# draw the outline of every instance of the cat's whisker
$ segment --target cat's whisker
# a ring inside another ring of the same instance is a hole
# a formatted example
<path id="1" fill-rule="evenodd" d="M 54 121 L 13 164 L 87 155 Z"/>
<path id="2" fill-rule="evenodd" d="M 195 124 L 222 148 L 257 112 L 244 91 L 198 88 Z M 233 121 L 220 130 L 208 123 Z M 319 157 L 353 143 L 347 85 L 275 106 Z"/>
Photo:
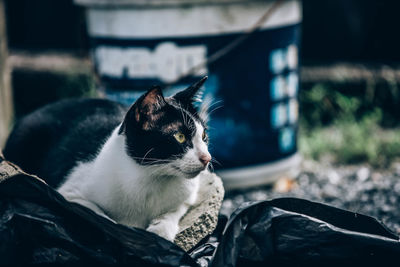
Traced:
<path id="1" fill-rule="evenodd" d="M 143 164 L 143 162 L 148 154 L 153 150 L 154 150 L 154 148 L 150 148 L 152 149 L 149 149 L 148 153 L 147 151 L 146 153 L 142 159 L 141 164 Z"/>
<path id="2" fill-rule="evenodd" d="M 152 158 L 146 158 L 145 160 L 151 163 L 152 164 L 147 164 L 150 165 L 160 164 L 162 163 L 164 164 L 172 162 L 173 160 L 162 159 Z M 147 165 L 142 163 L 144 163 L 144 159 L 141 157 L 132 157 L 133 159 L 141 161 L 142 166 L 143 165 Z"/>
<path id="3" fill-rule="evenodd" d="M 162 166 L 169 163 L 170 162 L 166 162 L 161 160 L 153 160 L 148 164 L 146 165 L 151 166 Z"/>
<path id="4" fill-rule="evenodd" d="M 222 166 L 222 164 L 214 158 L 213 159 L 212 157 L 211 162 L 218 164 L 220 166 Z"/>
<path id="5" fill-rule="evenodd" d="M 185 125 L 187 125 L 186 120 L 186 118 L 184 114 L 183 109 L 180 103 L 179 104 L 179 109 L 181 113 L 184 124 Z"/>
<path id="6" fill-rule="evenodd" d="M 221 104 L 219 107 L 221 107 L 224 105 L 220 103 L 224 103 L 223 102 L 222 100 L 217 100 L 219 101 L 216 101 L 212 103 L 210 103 L 207 110 L 209 111 L 210 109 L 214 108 L 218 105 Z"/>
<path id="7" fill-rule="evenodd" d="M 223 100 L 219 100 L 212 102 L 210 105 L 210 107 L 214 106 L 218 104 L 223 103 Z"/>
<path id="8" fill-rule="evenodd" d="M 214 172 L 214 167 L 211 161 L 208 165 L 208 169 L 209 168 L 211 172 Z"/>
<path id="9" fill-rule="evenodd" d="M 189 128 L 190 128 L 190 124 L 188 123 L 190 115 L 187 113 L 185 109 L 183 109 L 181 104 L 179 102 L 179 108 L 182 115 L 183 121 L 185 126 Z"/>
<path id="10" fill-rule="evenodd" d="M 221 106 L 218 106 L 209 111 L 209 114 L 211 114 L 215 112 L 217 110 L 223 107 L 223 105 L 219 105 Z"/>
<path id="11" fill-rule="evenodd" d="M 146 160 L 154 160 L 167 161 L 169 162 L 173 160 L 170 159 L 165 159 L 155 158 L 151 158 L 147 157 Z M 144 158 L 142 157 L 135 157 L 133 156 L 130 158 L 142 160 Z"/>

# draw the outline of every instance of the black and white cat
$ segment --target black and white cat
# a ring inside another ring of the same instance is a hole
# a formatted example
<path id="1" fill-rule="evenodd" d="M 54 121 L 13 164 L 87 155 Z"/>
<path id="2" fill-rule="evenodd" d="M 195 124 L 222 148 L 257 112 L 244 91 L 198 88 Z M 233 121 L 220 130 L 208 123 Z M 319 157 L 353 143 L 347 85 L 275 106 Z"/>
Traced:
<path id="1" fill-rule="evenodd" d="M 122 106 L 109 100 L 95 99 L 65 100 L 42 108 L 23 118 L 14 128 L 5 147 L 4 154 L 7 159 L 17 164 L 27 172 L 35 174 L 42 178 L 51 186 L 57 189 L 66 199 L 83 205 L 119 223 L 146 229 L 172 241 L 177 233 L 179 220 L 196 200 L 199 183 L 199 172 L 206 171 L 211 159 L 207 144 L 206 123 L 207 117 L 205 104 L 198 111 L 193 104 L 194 98 L 207 77 L 171 97 L 164 97 L 159 87 L 154 87 L 142 96 L 127 110 Z"/>

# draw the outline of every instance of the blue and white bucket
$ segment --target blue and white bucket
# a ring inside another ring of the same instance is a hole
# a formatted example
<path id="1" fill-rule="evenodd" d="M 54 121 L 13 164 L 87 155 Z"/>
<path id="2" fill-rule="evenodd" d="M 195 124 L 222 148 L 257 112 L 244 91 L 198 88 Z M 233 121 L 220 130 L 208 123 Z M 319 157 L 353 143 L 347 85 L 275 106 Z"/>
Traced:
<path id="1" fill-rule="evenodd" d="M 254 26 L 276 1 L 234 0 L 96 0 L 74 0 L 78 4 L 86 6 L 88 29 L 96 71 L 99 75 L 105 96 L 129 105 L 152 85 L 176 83 L 165 91 L 166 95 L 172 94 L 207 74 L 209 78 L 205 85 L 205 94 L 213 97 L 215 102 L 220 101 L 221 108 L 215 110 L 211 116 L 210 127 L 211 153 L 220 162 L 221 166 L 215 165 L 217 173 L 222 177 L 226 189 L 240 188 L 269 183 L 282 176 L 293 176 L 297 171 L 300 160 L 296 143 L 298 120 L 299 64 L 299 52 L 301 13 L 301 2 L 297 0 L 283 1 L 260 26 L 258 30 L 232 50 L 211 64 L 204 65 L 187 78 L 179 79 L 194 67 L 206 61 L 208 57 L 232 43 Z"/>

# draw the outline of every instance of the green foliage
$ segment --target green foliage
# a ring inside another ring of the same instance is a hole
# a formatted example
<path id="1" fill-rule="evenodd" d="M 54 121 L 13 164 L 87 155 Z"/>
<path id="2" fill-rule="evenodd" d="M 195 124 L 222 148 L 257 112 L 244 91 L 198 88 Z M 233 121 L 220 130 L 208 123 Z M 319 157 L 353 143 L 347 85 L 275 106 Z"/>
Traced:
<path id="1" fill-rule="evenodd" d="M 303 155 L 318 160 L 326 156 L 332 158 L 339 163 L 348 163 L 367 162 L 376 167 L 386 167 L 396 158 L 400 158 L 400 129 L 384 129 L 379 126 L 383 117 L 383 113 L 381 109 L 377 108 L 358 116 L 355 115 L 359 110 L 361 101 L 358 98 L 346 96 L 336 91 L 329 90 L 322 86 L 315 86 L 313 89 L 306 93 L 305 97 L 309 102 L 314 101 L 316 107 L 309 116 L 307 121 L 306 116 L 301 119 L 299 139 L 299 149 Z M 329 124 L 323 126 L 322 122 L 327 112 L 334 112 L 335 116 Z M 313 123 L 309 122 L 312 117 Z"/>
<path id="2" fill-rule="evenodd" d="M 309 127 L 313 128 L 331 123 L 339 117 L 345 117 L 349 116 L 354 117 L 361 105 L 361 102 L 359 98 L 346 96 L 337 91 L 322 84 L 317 84 L 310 90 L 301 92 L 300 99 L 302 106 L 302 113 L 301 122 L 303 126 Z"/>

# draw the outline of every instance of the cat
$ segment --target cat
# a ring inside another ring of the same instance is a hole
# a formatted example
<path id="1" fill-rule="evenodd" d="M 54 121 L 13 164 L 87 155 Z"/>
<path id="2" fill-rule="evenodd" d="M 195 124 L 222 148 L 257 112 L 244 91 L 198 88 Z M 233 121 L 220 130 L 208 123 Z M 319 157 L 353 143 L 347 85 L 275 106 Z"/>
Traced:
<path id="1" fill-rule="evenodd" d="M 86 99 L 64 100 L 44 107 L 26 116 L 16 124 L 7 141 L 4 151 L 5 158 L 15 163 L 27 172 L 39 176 L 68 200 L 82 205 L 120 224 L 146 229 L 173 242 L 178 230 L 178 223 L 189 207 L 196 201 L 199 184 L 199 173 L 207 172 L 212 158 L 208 150 L 207 121 L 207 104 L 196 108 L 194 103 L 207 76 L 196 83 L 170 97 L 164 97 L 160 87 L 154 86 L 139 98 L 129 109 L 113 101 L 104 99 Z"/>

